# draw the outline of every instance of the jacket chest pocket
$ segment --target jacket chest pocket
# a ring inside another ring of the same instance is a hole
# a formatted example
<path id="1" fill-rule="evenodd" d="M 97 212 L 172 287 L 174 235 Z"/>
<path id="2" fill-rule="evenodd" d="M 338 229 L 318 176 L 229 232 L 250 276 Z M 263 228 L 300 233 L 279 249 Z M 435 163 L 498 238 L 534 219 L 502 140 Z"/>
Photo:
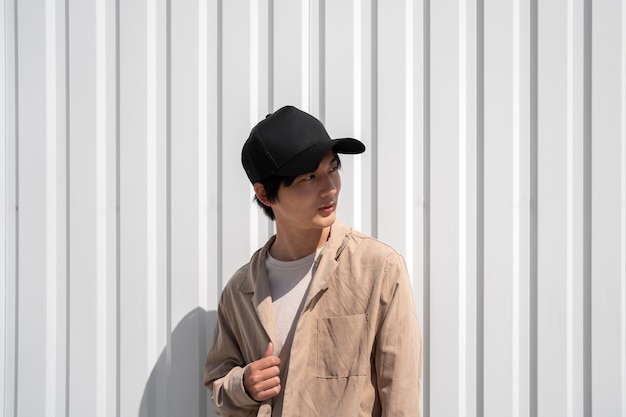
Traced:
<path id="1" fill-rule="evenodd" d="M 326 318 L 317 318 L 317 365 L 318 377 L 325 378 L 343 378 L 353 376 L 363 376 L 367 374 L 370 350 L 367 344 L 368 339 L 368 322 L 366 314 Z"/>

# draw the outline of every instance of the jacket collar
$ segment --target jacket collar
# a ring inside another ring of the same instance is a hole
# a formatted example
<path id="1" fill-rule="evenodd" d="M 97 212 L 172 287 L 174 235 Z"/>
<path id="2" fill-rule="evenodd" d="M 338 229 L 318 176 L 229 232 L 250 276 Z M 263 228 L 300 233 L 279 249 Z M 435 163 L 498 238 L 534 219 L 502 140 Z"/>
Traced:
<path id="1" fill-rule="evenodd" d="M 269 249 L 276 239 L 276 236 L 272 236 L 265 245 L 254 253 L 251 258 L 245 279 L 240 283 L 239 290 L 243 293 L 254 293 L 258 295 L 254 298 L 270 296 L 265 265 L 266 260 Z M 352 228 L 336 221 L 332 226 L 330 235 L 328 240 L 322 249 L 316 262 L 318 263 L 317 272 L 321 271 L 336 264 L 338 258 L 343 250 L 352 231 Z M 327 280 L 327 275 L 324 279 Z"/>
<path id="2" fill-rule="evenodd" d="M 241 283 L 239 288 L 242 293 L 246 293 L 251 295 L 251 301 L 255 309 L 261 323 L 271 341 L 276 345 L 276 337 L 275 320 L 272 305 L 272 301 L 265 263 L 269 249 L 275 240 L 273 235 L 263 247 L 254 253 L 250 261 L 245 278 Z"/>
<path id="3" fill-rule="evenodd" d="M 316 268 L 314 277 L 307 295 L 307 299 L 305 303 L 305 310 L 309 304 L 320 292 L 325 291 L 328 287 L 328 281 L 333 276 L 333 272 L 338 264 L 338 259 L 346 244 L 351 233 L 351 228 L 337 222 L 332 226 L 330 235 L 328 240 L 322 249 L 316 261 Z"/>
<path id="4" fill-rule="evenodd" d="M 245 279 L 240 283 L 239 290 L 243 293 L 251 294 L 251 301 L 264 328 L 271 340 L 275 341 L 276 330 L 271 296 L 265 263 L 269 249 L 276 239 L 273 235 L 263 247 L 254 253 L 250 260 Z M 336 222 L 332 225 L 329 238 L 316 259 L 315 272 L 314 278 L 309 289 L 305 306 L 320 292 L 328 288 L 327 283 L 337 265 L 339 256 L 347 243 L 352 231 L 351 227 Z"/>

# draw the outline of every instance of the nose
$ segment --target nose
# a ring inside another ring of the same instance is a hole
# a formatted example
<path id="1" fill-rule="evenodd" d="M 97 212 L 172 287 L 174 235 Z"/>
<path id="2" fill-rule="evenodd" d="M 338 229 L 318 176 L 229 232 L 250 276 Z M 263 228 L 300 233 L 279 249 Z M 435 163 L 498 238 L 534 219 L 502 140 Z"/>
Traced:
<path id="1" fill-rule="evenodd" d="M 323 181 L 322 190 L 321 192 L 322 196 L 336 195 L 339 190 L 340 184 L 340 180 L 339 176 L 325 175 L 325 181 Z"/>

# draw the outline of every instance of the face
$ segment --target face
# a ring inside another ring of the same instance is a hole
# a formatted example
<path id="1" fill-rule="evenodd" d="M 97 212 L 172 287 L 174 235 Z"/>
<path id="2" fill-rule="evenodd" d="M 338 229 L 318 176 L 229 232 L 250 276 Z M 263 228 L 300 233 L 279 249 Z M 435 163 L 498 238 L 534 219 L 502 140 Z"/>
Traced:
<path id="1" fill-rule="evenodd" d="M 339 163 L 334 151 L 329 151 L 322 160 L 315 171 L 298 176 L 290 186 L 281 185 L 275 202 L 270 203 L 276 218 L 277 225 L 300 229 L 321 229 L 332 225 L 336 218 L 336 211 L 341 182 L 339 171 Z"/>

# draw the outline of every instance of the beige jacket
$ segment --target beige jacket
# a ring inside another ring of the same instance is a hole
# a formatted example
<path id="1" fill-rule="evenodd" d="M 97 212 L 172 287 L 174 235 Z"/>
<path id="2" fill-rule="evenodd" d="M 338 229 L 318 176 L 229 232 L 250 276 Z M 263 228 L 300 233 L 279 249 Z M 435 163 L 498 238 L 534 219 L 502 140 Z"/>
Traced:
<path id="1" fill-rule="evenodd" d="M 283 417 L 420 416 L 419 406 L 422 364 L 421 334 L 404 259 L 389 246 L 336 222 L 324 248 L 302 312 L 297 322 L 286 381 L 282 381 L 284 394 Z M 243 389 L 243 366 L 263 357 L 269 341 L 275 341 L 274 316 L 265 265 L 266 254 L 274 239 L 270 239 L 266 245 L 254 254 L 249 262 L 235 273 L 222 293 L 213 343 L 206 359 L 204 384 L 212 391 L 214 408 L 221 416 L 271 416 L 271 402 L 260 404 L 251 399 Z"/>

